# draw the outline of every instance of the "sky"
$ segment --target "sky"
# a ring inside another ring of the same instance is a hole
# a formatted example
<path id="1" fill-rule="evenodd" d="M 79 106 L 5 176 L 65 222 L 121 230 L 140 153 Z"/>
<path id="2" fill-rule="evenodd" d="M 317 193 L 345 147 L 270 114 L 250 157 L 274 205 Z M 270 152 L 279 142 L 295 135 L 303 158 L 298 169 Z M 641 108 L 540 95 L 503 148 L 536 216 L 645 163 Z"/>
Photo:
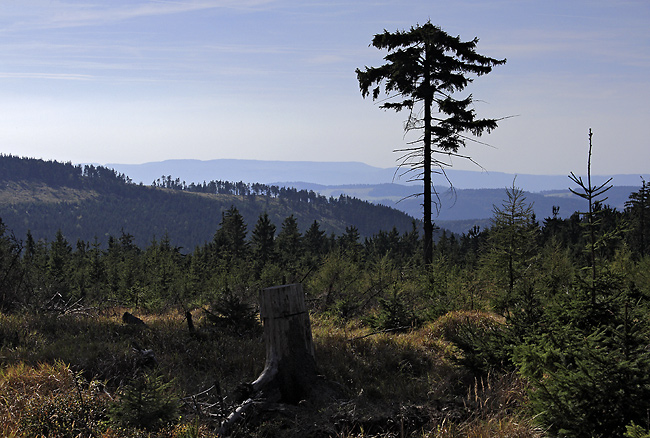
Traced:
<path id="1" fill-rule="evenodd" d="M 419 0 L 415 1 L 207 0 L 6 0 L 0 3 L 0 153 L 78 163 L 140 163 L 184 158 L 206 160 L 225 158 L 291 161 L 357 161 L 384 168 L 394 167 L 409 138 L 402 132 L 406 114 L 381 110 L 371 98 L 362 98 L 354 69 L 382 65 L 386 53 L 369 46 L 374 34 L 405 29 L 429 21 L 465 41 L 479 37 L 477 52 L 495 58 L 507 58 L 507 63 L 474 80 L 464 92 L 473 94 L 477 116 L 503 119 L 496 130 L 460 151 L 480 165 L 457 157 L 450 162 L 454 169 L 509 173 L 561 175 L 586 173 L 590 127 L 593 131 L 592 173 L 597 174 L 647 174 L 650 160 L 650 137 L 644 130 L 650 122 L 650 2 L 646 0 Z"/>

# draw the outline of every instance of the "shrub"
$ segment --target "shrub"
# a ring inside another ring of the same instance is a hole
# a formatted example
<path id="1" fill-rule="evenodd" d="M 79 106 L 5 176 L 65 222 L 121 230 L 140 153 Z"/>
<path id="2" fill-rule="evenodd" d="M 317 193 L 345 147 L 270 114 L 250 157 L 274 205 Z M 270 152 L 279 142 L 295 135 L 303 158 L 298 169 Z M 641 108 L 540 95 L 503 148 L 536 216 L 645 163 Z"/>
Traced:
<path id="1" fill-rule="evenodd" d="M 149 430 L 155 430 L 177 419 L 178 404 L 172 389 L 173 382 L 165 382 L 162 375 L 155 373 L 141 373 L 120 391 L 118 401 L 114 403 L 110 411 L 110 417 L 112 422 L 120 426 L 141 428 Z"/>
<path id="2" fill-rule="evenodd" d="M 411 307 L 407 304 L 398 291 L 394 291 L 388 298 L 378 298 L 379 310 L 376 314 L 370 316 L 367 320 L 371 327 L 375 329 L 386 330 L 405 329 L 419 325 L 419 322 Z"/>
<path id="3" fill-rule="evenodd" d="M 623 437 L 630 438 L 650 438 L 650 431 L 641 427 L 637 425 L 633 422 L 626 427 L 626 431 Z"/>
<path id="4" fill-rule="evenodd" d="M 478 311 L 453 311 L 439 318 L 433 325 L 433 330 L 445 339 L 459 347 L 464 353 L 458 361 L 477 375 L 484 375 L 493 370 L 506 369 L 510 367 L 510 348 L 507 341 L 507 328 L 502 318 L 486 312 Z"/>
<path id="5" fill-rule="evenodd" d="M 633 422 L 647 426 L 647 416 L 650 411 L 650 353 L 647 349 L 649 335 L 646 299 L 635 297 L 636 291 L 618 287 L 611 276 L 599 275 L 595 284 L 580 284 L 565 295 L 559 295 L 556 302 L 549 306 L 545 316 L 546 334 L 528 339 L 526 343 L 515 348 L 515 359 L 523 375 L 530 379 L 534 390 L 531 394 L 531 407 L 538 415 L 540 422 L 548 427 L 550 432 L 559 436 L 592 437 L 623 436 L 626 426 Z"/>
<path id="6" fill-rule="evenodd" d="M 259 328 L 259 322 L 256 310 L 244 297 L 244 291 L 235 292 L 229 288 L 225 288 L 224 290 L 211 306 L 212 312 L 206 311 L 207 319 L 212 323 L 218 326 L 226 326 L 238 329 L 249 330 L 253 330 Z"/>

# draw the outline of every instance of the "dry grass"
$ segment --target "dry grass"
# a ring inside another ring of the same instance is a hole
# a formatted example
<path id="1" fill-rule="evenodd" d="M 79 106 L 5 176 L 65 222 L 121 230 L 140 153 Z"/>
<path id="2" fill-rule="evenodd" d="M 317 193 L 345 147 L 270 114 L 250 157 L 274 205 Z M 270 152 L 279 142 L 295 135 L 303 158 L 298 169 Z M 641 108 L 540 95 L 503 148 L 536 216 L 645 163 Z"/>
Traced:
<path id="1" fill-rule="evenodd" d="M 60 361 L 53 364 L 41 364 L 35 367 L 19 364 L 7 367 L 0 374 L 0 433 L 4 436 L 36 436 L 41 434 L 47 436 L 90 436 L 92 430 L 97 428 L 104 417 L 110 399 L 107 393 L 102 391 L 102 385 L 98 382 L 84 382 Z"/>
<path id="2" fill-rule="evenodd" d="M 6 339 L 4 347 L 0 351 L 0 361 L 3 365 L 23 363 L 31 365 L 42 363 L 53 363 L 58 360 L 69 364 L 73 370 L 83 371 L 85 378 L 106 381 L 111 386 L 118 386 L 136 370 L 139 365 L 132 350 L 134 346 L 153 351 L 159 366 L 165 373 L 179 381 L 179 385 L 190 392 L 211 386 L 217 380 L 227 387 L 229 381 L 246 381 L 260 373 L 264 363 L 264 346 L 258 333 L 251 334 L 214 330 L 203 319 L 200 312 L 195 312 L 195 324 L 201 329 L 197 335 L 190 335 L 183 315 L 174 311 L 163 315 L 137 315 L 147 323 L 146 327 L 123 324 L 121 320 L 122 310 L 95 315 L 68 315 L 61 317 L 54 315 L 41 315 L 37 317 L 28 315 L 0 315 L 0 341 Z"/>
<path id="3" fill-rule="evenodd" d="M 396 431 L 377 433 L 368 432 L 362 427 L 352 433 L 346 433 L 337 435 L 341 438 L 459 438 L 539 438 L 545 437 L 544 431 L 537 427 L 532 418 L 526 416 L 522 413 L 521 405 L 526 399 L 526 392 L 524 383 L 513 373 L 496 377 L 489 377 L 483 380 L 476 380 L 469 388 L 466 396 L 461 400 L 463 409 L 467 414 L 463 419 L 458 417 L 458 410 L 450 410 L 446 416 L 440 412 L 430 411 L 431 417 L 428 424 L 418 430 L 410 430 L 400 423 Z"/>
<path id="4" fill-rule="evenodd" d="M 121 320 L 122 308 L 91 316 L 0 315 L 0 419 L 0 436 L 17 437 L 20 424 L 40 424 L 38 419 L 51 414 L 52 405 L 79 405 L 80 399 L 94 408 L 92 416 L 87 408 L 65 411 L 84 420 L 75 436 L 82 436 L 92 428 L 95 435 L 108 438 L 126 436 L 189 438 L 214 436 L 215 421 L 205 416 L 196 417 L 198 404 L 187 403 L 181 411 L 182 419 L 178 424 L 154 433 L 119 429 L 106 422 L 105 409 L 119 386 L 129 381 L 140 367 L 132 350 L 134 345 L 153 350 L 158 363 L 157 370 L 173 383 L 179 398 L 190 396 L 219 383 L 226 413 L 240 383 L 251 382 L 261 373 L 264 363 L 264 345 L 260 331 L 243 333 L 211 326 L 198 310 L 193 316 L 199 333 L 190 334 L 183 316 L 179 313 L 137 315 L 147 323 L 146 327 L 125 325 Z M 312 324 L 318 367 L 321 374 L 338 388 L 337 400 L 295 407 L 291 418 L 272 418 L 240 430 L 241 437 L 305 436 L 316 430 L 322 436 L 351 437 L 485 437 L 490 436 L 543 437 L 520 409 L 526 398 L 524 384 L 513 375 L 493 376 L 477 381 L 456 360 L 461 353 L 446 337 L 460 318 L 458 314 L 426 327 L 403 333 L 374 333 L 359 323 L 343 325 L 321 317 L 312 317 Z M 196 401 L 214 403 L 220 398 L 214 390 Z M 477 314 L 476 321 L 490 320 L 490 316 Z M 106 393 L 101 385 L 88 382 L 106 382 Z M 211 413 L 220 413 L 219 409 L 212 407 Z"/>
<path id="5" fill-rule="evenodd" d="M 399 400 L 427 399 L 432 397 L 432 390 L 440 382 L 457 377 L 460 370 L 449 360 L 456 352 L 452 345 L 435 336 L 428 330 L 415 330 L 404 333 L 374 333 L 367 328 L 356 326 L 337 327 L 324 320 L 315 319 L 313 323 L 313 330 L 316 346 L 317 360 L 327 378 L 340 383 L 356 394 L 372 399 Z"/>
<path id="6" fill-rule="evenodd" d="M 80 190 L 67 187 L 54 188 L 42 183 L 10 182 L 0 188 L 0 203 L 5 204 L 33 203 L 40 202 L 49 204 L 66 202 L 71 203 L 76 203 L 87 200 L 96 198 L 99 196 L 97 192 L 89 190 Z"/>
<path id="7" fill-rule="evenodd" d="M 428 327 L 434 336 L 436 335 L 448 340 L 452 341 L 462 335 L 462 332 L 468 328 L 479 331 L 488 331 L 498 329 L 505 324 L 504 318 L 491 313 L 477 310 L 467 310 L 463 311 L 456 311 L 448 313 L 439 318 Z"/>
<path id="8" fill-rule="evenodd" d="M 137 315 L 147 323 L 147 327 L 122 324 L 120 310 L 94 315 L 68 315 L 61 317 L 54 315 L 0 315 L 0 362 L 4 378 L 0 396 L 5 400 L 1 409 L 14 414 L 2 416 L 10 420 L 5 421 L 2 436 L 11 436 L 22 407 L 6 400 L 38 400 L 33 394 L 68 394 L 69 383 L 74 371 L 88 381 L 96 380 L 105 383 L 108 392 L 115 393 L 119 387 L 129 382 L 144 366 L 140 358 L 133 350 L 133 346 L 153 350 L 157 363 L 156 368 L 168 381 L 172 381 L 179 399 L 190 396 L 218 384 L 227 406 L 239 383 L 252 381 L 258 376 L 264 366 L 264 345 L 258 333 L 240 333 L 214 329 L 202 319 L 200 312 L 195 312 L 194 320 L 199 333 L 190 334 L 183 316 L 175 312 L 159 315 Z M 174 436 L 193 419 L 195 406 L 186 405 L 183 411 L 186 419 L 173 431 L 161 431 L 158 436 Z M 22 388 L 26 394 L 21 399 L 12 388 Z M 132 430 L 128 435 L 114 430 L 115 436 L 136 436 Z M 209 401 L 214 402 L 218 392 L 212 390 Z M 47 405 L 46 398 L 39 399 Z"/>

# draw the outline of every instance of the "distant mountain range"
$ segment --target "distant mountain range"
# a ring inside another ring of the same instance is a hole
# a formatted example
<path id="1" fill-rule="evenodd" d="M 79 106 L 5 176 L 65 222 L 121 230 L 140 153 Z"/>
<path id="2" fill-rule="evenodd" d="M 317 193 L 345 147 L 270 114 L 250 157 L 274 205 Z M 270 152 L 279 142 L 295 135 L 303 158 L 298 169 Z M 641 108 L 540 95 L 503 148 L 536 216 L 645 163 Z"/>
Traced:
<path id="1" fill-rule="evenodd" d="M 126 164 L 110 163 L 104 165 L 128 176 L 135 182 L 148 185 L 162 176 L 171 175 L 188 183 L 215 180 L 253 182 L 286 186 L 293 186 L 297 183 L 310 183 L 325 186 L 371 185 L 395 183 L 402 185 L 411 185 L 406 177 L 399 177 L 403 172 L 395 168 L 380 168 L 357 162 L 265 161 L 253 160 L 220 159 L 207 161 L 184 159 L 138 164 Z M 515 176 L 517 186 L 528 192 L 539 192 L 553 190 L 564 190 L 573 185 L 566 175 L 536 175 L 447 169 L 446 174 L 456 189 L 501 189 L 512 186 Z M 641 186 L 641 176 L 650 181 L 650 175 L 625 174 L 623 175 L 601 175 L 593 176 L 594 183 L 602 183 L 612 176 L 614 186 Z M 434 185 L 444 189 L 450 186 L 444 175 L 434 175 Z"/>
<path id="2" fill-rule="evenodd" d="M 395 208 L 417 218 L 422 215 L 421 198 L 411 196 L 420 192 L 420 183 L 410 183 L 394 168 L 379 168 L 356 162 L 298 162 L 219 159 L 207 161 L 193 160 L 171 160 L 141 164 L 105 164 L 135 181 L 149 184 L 167 174 L 188 184 L 214 180 L 254 182 L 291 187 L 301 190 L 311 190 L 325 196 L 337 197 L 342 194 Z M 439 193 L 437 223 L 441 226 L 457 233 L 465 232 L 474 225 L 487 226 L 495 205 L 501 205 L 506 196 L 505 188 L 513 185 L 526 191 L 527 202 L 532 203 L 539 219 L 550 217 L 554 206 L 560 207 L 559 216 L 565 218 L 585 208 L 585 201 L 569 192 L 568 187 L 576 188 L 566 175 L 519 175 L 497 172 L 466 171 L 449 169 L 446 175 L 434 175 L 434 183 Z M 593 184 L 601 184 L 611 177 L 614 186 L 607 194 L 606 204 L 621 210 L 632 191 L 636 191 L 641 185 L 641 177 L 650 181 L 650 175 L 628 175 L 604 175 L 592 176 Z M 450 190 L 449 181 L 453 182 L 454 190 Z"/>

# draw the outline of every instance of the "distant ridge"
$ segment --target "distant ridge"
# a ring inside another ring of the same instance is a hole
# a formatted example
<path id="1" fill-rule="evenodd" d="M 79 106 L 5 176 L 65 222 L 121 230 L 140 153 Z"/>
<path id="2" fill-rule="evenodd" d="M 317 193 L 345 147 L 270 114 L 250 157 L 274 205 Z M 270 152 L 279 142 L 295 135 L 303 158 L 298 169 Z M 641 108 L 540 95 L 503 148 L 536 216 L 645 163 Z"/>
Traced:
<path id="1" fill-rule="evenodd" d="M 130 176 L 134 182 L 148 184 L 164 175 L 171 175 L 188 183 L 192 182 L 199 183 L 212 180 L 253 182 L 269 184 L 281 181 L 288 182 L 311 182 L 324 185 L 347 184 L 375 184 L 381 181 L 392 181 L 394 169 L 385 169 L 374 167 L 358 162 L 321 162 L 295 161 L 265 161 L 255 160 L 221 159 L 207 161 L 184 159 L 139 164 L 121 164 L 109 163 L 104 166 Z"/>
<path id="2" fill-rule="evenodd" d="M 138 164 L 129 164 L 109 163 L 104 166 L 128 175 L 134 182 L 148 185 L 162 176 L 170 175 L 183 181 L 199 183 L 212 180 L 252 182 L 292 186 L 299 182 L 327 186 L 381 184 L 397 183 L 403 185 L 410 185 L 407 177 L 398 178 L 403 172 L 393 168 L 380 168 L 357 162 L 270 161 L 226 159 L 207 160 L 178 159 Z M 540 192 L 554 190 L 565 190 L 573 185 L 566 175 L 537 175 L 482 171 L 471 171 L 448 169 L 447 175 L 456 189 L 500 189 L 511 186 L 516 176 L 516 186 L 530 192 Z M 592 177 L 594 184 L 599 184 L 611 177 L 615 186 L 640 186 L 642 177 L 650 181 L 650 175 L 625 174 L 623 175 L 597 175 Z M 440 187 L 448 187 L 449 183 L 443 175 L 434 175 L 434 184 Z"/>
<path id="3" fill-rule="evenodd" d="M 337 236 L 345 234 L 352 225 L 362 238 L 395 228 L 400 234 L 413 230 L 414 218 L 399 210 L 344 196 L 327 197 L 303 190 L 265 186 L 252 187 L 247 184 L 210 184 L 195 190 L 168 181 L 156 187 L 131 183 L 129 176 L 101 166 L 82 165 L 0 155 L 0 218 L 10 231 L 21 238 L 30 232 L 35 241 L 53 239 L 59 230 L 71 243 L 80 240 L 106 246 L 111 237 L 117 238 L 125 232 L 133 236 L 135 244 L 143 248 L 155 240 L 166 239 L 187 251 L 212 240 L 226 212 L 235 206 L 247 226 L 247 232 L 251 233 L 261 214 L 265 213 L 279 231 L 285 219 L 291 216 L 296 220 L 300 232 L 304 232 L 317 221 L 322 232 Z"/>
<path id="4" fill-rule="evenodd" d="M 106 166 L 130 177 L 133 181 L 148 184 L 164 175 L 169 175 L 189 184 L 212 180 L 254 182 L 290 187 L 302 190 L 311 190 L 322 195 L 336 198 L 342 194 L 400 210 L 416 218 L 422 215 L 421 198 L 408 196 L 418 193 L 420 182 L 410 183 L 404 178 L 395 178 L 404 172 L 396 172 L 396 168 L 379 168 L 356 162 L 266 161 L 221 159 L 208 161 L 194 160 L 171 160 L 134 165 L 124 164 L 107 164 Z M 584 208 L 584 200 L 570 193 L 568 187 L 576 187 L 566 175 L 518 175 L 499 172 L 468 171 L 449 169 L 446 174 L 456 190 L 449 191 L 449 183 L 444 175 L 434 175 L 434 183 L 440 196 L 439 210 L 434 220 L 440 226 L 454 232 L 464 233 L 475 225 L 486 228 L 493 213 L 493 206 L 502 204 L 505 197 L 505 188 L 513 185 L 526 191 L 526 202 L 531 203 L 539 220 L 550 217 L 554 207 L 560 207 L 558 216 L 565 218 Z M 640 175 L 592 176 L 592 184 L 601 184 L 611 177 L 614 188 L 609 192 L 606 204 L 621 210 L 630 193 L 641 187 L 641 177 L 650 181 L 650 175 Z"/>

